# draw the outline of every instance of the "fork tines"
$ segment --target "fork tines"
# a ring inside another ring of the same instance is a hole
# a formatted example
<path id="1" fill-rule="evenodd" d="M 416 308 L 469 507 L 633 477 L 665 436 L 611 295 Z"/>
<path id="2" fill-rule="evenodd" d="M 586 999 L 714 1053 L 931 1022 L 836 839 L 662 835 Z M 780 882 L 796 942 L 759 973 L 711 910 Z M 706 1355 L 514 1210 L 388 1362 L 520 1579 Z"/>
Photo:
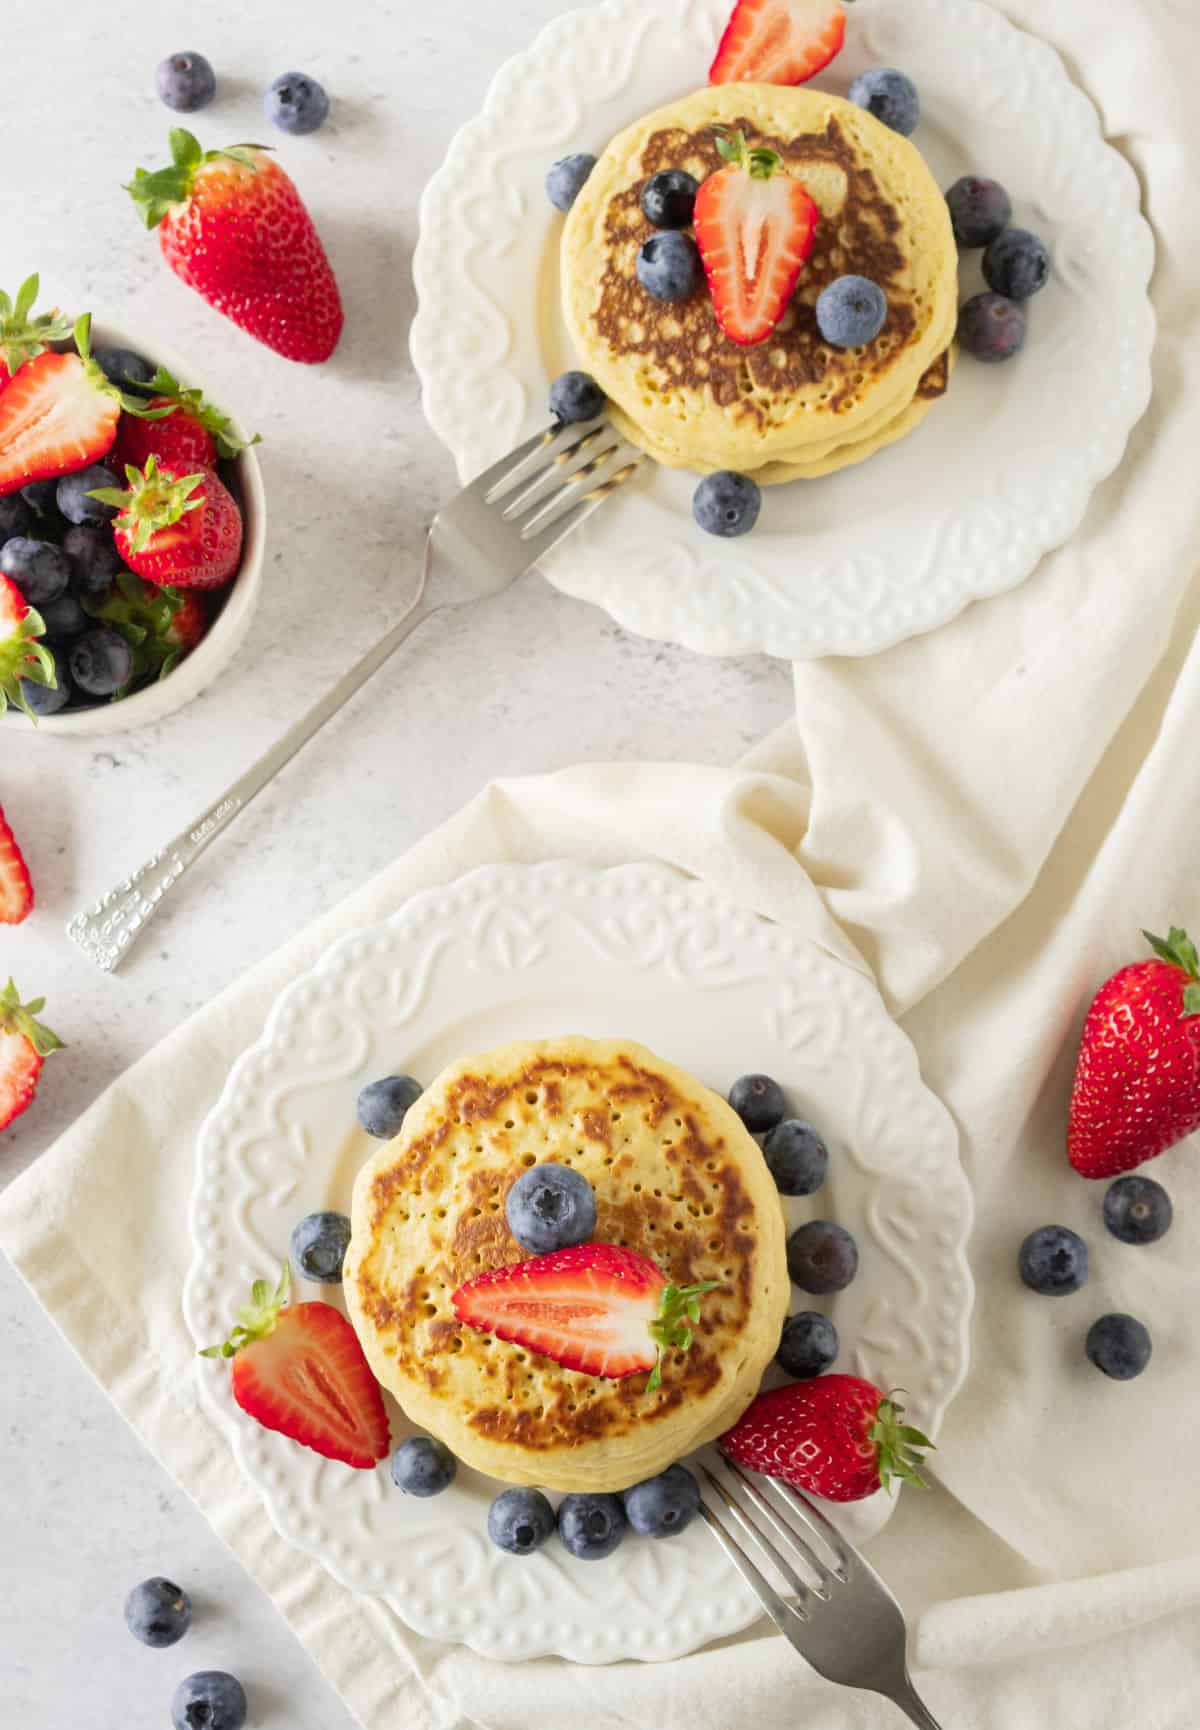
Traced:
<path id="1" fill-rule="evenodd" d="M 719 1473 L 702 1461 L 698 1465 L 705 1491 L 700 1512 L 733 1563 L 774 1614 L 773 1599 L 779 1610 L 807 1619 L 814 1599 L 828 1602 L 836 1582 L 847 1583 L 852 1565 L 850 1552 L 832 1523 L 821 1511 L 776 1480 L 749 1472 L 722 1456 Z M 741 1542 L 745 1539 L 773 1575 L 783 1581 L 792 1596 L 784 1599 Z"/>
<path id="2" fill-rule="evenodd" d="M 573 527 L 636 470 L 642 454 L 624 439 L 604 416 L 591 421 L 546 429 L 481 478 L 483 501 L 490 506 L 502 504 L 501 516 L 518 528 L 521 540 L 532 541 L 553 527 L 566 533 L 568 512 Z"/>

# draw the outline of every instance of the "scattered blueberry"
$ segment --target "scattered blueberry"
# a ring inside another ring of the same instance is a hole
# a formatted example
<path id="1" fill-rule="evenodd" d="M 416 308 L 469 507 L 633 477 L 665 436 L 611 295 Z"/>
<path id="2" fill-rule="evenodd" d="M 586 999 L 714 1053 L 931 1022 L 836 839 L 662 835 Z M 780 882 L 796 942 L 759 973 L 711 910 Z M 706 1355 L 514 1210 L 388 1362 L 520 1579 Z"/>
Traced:
<path id="1" fill-rule="evenodd" d="M 817 1311 L 803 1311 L 788 1316 L 783 1327 L 780 1344 L 775 1360 L 786 1373 L 797 1379 L 811 1379 L 823 1373 L 836 1360 L 840 1347 L 838 1333 L 832 1321 Z"/>
<path id="2" fill-rule="evenodd" d="M 832 346 L 845 349 L 861 347 L 873 341 L 883 328 L 888 316 L 888 303 L 882 287 L 869 279 L 855 274 L 834 279 L 819 295 L 816 304 L 816 319 L 822 338 Z"/>
<path id="3" fill-rule="evenodd" d="M 183 51 L 171 55 L 160 62 L 156 72 L 156 90 L 163 103 L 177 112 L 194 112 L 207 106 L 213 99 L 216 89 L 216 81 L 212 66 L 204 56 L 194 51 Z"/>
<path id="4" fill-rule="evenodd" d="M 990 288 L 1011 300 L 1026 300 L 1044 288 L 1049 277 L 1050 263 L 1047 248 L 1037 236 L 1024 229 L 1010 227 L 992 241 L 984 252 L 982 264 L 983 274 Z"/>
<path id="5" fill-rule="evenodd" d="M 849 99 L 870 112 L 885 125 L 903 136 L 910 136 L 920 120 L 921 108 L 918 92 L 912 80 L 896 69 L 880 67 L 868 70 L 855 79 L 849 89 Z"/>
<path id="6" fill-rule="evenodd" d="M 751 1074 L 739 1078 L 733 1085 L 728 1096 L 728 1102 L 748 1130 L 755 1134 L 769 1132 L 787 1115 L 787 1102 L 781 1087 L 767 1075 Z"/>
<path id="7" fill-rule="evenodd" d="M 1073 1230 L 1057 1225 L 1048 1225 L 1031 1232 L 1021 1245 L 1018 1262 L 1021 1279 L 1031 1290 L 1046 1296 L 1070 1295 L 1081 1288 L 1088 1279 L 1088 1251 L 1086 1243 Z"/>
<path id="8" fill-rule="evenodd" d="M 298 1222 L 291 1234 L 289 1250 L 291 1262 L 306 1279 L 319 1283 L 336 1284 L 342 1281 L 344 1259 L 350 1243 L 351 1223 L 345 1215 L 335 1211 L 317 1211 L 306 1216 Z"/>
<path id="9" fill-rule="evenodd" d="M 1141 1322 L 1126 1314 L 1114 1313 L 1100 1317 L 1090 1328 L 1086 1342 L 1087 1356 L 1094 1365 L 1110 1378 L 1122 1381 L 1134 1379 L 1144 1371 L 1150 1360 L 1153 1348 L 1149 1332 Z"/>
<path id="10" fill-rule="evenodd" d="M 300 72 L 287 72 L 273 81 L 264 95 L 264 111 L 269 121 L 290 135 L 306 135 L 318 130 L 326 120 L 329 110 L 329 99 L 320 82 Z"/>
<path id="11" fill-rule="evenodd" d="M 58 713 L 67 706 L 73 694 L 71 683 L 64 667 L 60 663 L 56 665 L 56 687 L 49 687 L 24 678 L 21 682 L 22 695 L 30 710 L 39 717 L 48 716 Z"/>
<path id="12" fill-rule="evenodd" d="M 572 424 L 591 420 L 603 413 L 606 400 L 605 394 L 590 374 L 573 369 L 562 374 L 553 382 L 550 392 L 550 410 L 555 419 L 562 424 Z"/>
<path id="13" fill-rule="evenodd" d="M 511 1186 L 506 1197 L 505 1212 L 509 1228 L 520 1245 L 532 1254 L 539 1255 L 587 1242 L 592 1238 L 596 1223 L 596 1202 L 592 1187 L 583 1176 L 568 1166 L 547 1162 L 528 1168 Z"/>
<path id="14" fill-rule="evenodd" d="M 675 230 L 687 228 L 692 224 L 699 183 L 691 174 L 683 170 L 671 169 L 654 174 L 646 182 L 641 193 L 641 208 L 648 221 L 656 228 L 662 230 Z"/>
<path id="15" fill-rule="evenodd" d="M 20 489 L 20 495 L 36 515 L 43 517 L 56 515 L 57 479 L 48 479 L 29 483 Z"/>
<path id="16" fill-rule="evenodd" d="M 0 551 L 0 572 L 11 578 L 29 605 L 37 609 L 57 599 L 66 590 L 70 575 L 70 567 L 67 559 L 58 547 L 50 543 L 17 535 L 6 541 Z"/>
<path id="17" fill-rule="evenodd" d="M 107 589 L 115 576 L 124 568 L 110 534 L 97 527 L 87 526 L 72 526 L 63 537 L 62 550 L 70 562 L 72 586 L 77 594 L 89 597 L 97 596 Z"/>
<path id="18" fill-rule="evenodd" d="M 162 1577 L 151 1577 L 133 1588 L 125 1601 L 125 1619 L 130 1632 L 145 1645 L 164 1649 L 176 1643 L 187 1633 L 192 1617 L 192 1606 L 188 1594 L 172 1582 Z"/>
<path id="19" fill-rule="evenodd" d="M 699 251 L 695 241 L 685 233 L 667 230 L 652 235 L 642 246 L 637 255 L 636 270 L 639 282 L 652 297 L 660 301 L 672 303 L 682 301 L 694 293 L 704 277 Z"/>
<path id="20" fill-rule="evenodd" d="M 134 670 L 134 658 L 131 646 L 116 632 L 103 626 L 88 631 L 74 641 L 69 652 L 69 669 L 73 681 L 80 691 L 89 696 L 102 698 L 112 696 L 129 682 Z"/>
<path id="21" fill-rule="evenodd" d="M 957 335 L 962 348 L 979 360 L 988 363 L 996 363 L 1009 359 L 1023 348 L 1027 331 L 1027 319 L 1023 307 L 1002 295 L 986 290 L 974 296 L 964 303 L 959 312 Z"/>
<path id="22" fill-rule="evenodd" d="M 399 1445 L 391 1456 L 391 1473 L 394 1484 L 406 1494 L 424 1498 L 439 1494 L 448 1488 L 457 1473 L 457 1460 L 447 1447 L 437 1439 L 423 1436 L 413 1436 Z"/>
<path id="23" fill-rule="evenodd" d="M 381 1139 L 390 1139 L 399 1133 L 406 1113 L 424 1091 L 415 1079 L 406 1075 L 394 1075 L 377 1080 L 363 1087 L 357 1096 L 357 1114 L 359 1123 L 368 1134 Z"/>
<path id="24" fill-rule="evenodd" d="M 696 1515 L 700 1501 L 700 1490 L 697 1480 L 689 1470 L 680 1464 L 674 1464 L 661 1473 L 641 1482 L 624 1492 L 623 1501 L 625 1515 L 631 1528 L 640 1535 L 655 1538 L 667 1538 L 683 1531 Z"/>
<path id="25" fill-rule="evenodd" d="M 768 1134 L 763 1146 L 764 1157 L 780 1192 L 788 1197 L 813 1194 L 825 1181 L 828 1164 L 828 1150 L 815 1128 L 803 1120 L 785 1119 Z"/>
<path id="26" fill-rule="evenodd" d="M 91 491 L 118 486 L 117 476 L 103 464 L 94 464 L 82 470 L 63 476 L 57 483 L 56 503 L 59 512 L 70 524 L 97 526 L 112 520 L 117 515 L 117 508 L 88 496 Z"/>
<path id="27" fill-rule="evenodd" d="M 555 208 L 564 213 L 570 210 L 595 166 L 597 158 L 593 155 L 585 153 L 576 153 L 565 157 L 555 162 L 546 175 L 545 188 L 548 198 Z"/>
<path id="28" fill-rule="evenodd" d="M 697 524 L 704 532 L 723 538 L 735 538 L 750 532 L 757 522 L 761 509 L 762 497 L 760 487 L 751 477 L 732 471 L 720 471 L 706 476 L 698 484 L 693 495 L 693 515 Z"/>
<path id="29" fill-rule="evenodd" d="M 174 1730 L 241 1730 L 246 1721 L 248 1705 L 245 1693 L 240 1683 L 230 1673 L 219 1671 L 202 1671 L 185 1678 L 176 1688 L 171 1704 L 171 1717 Z"/>
<path id="30" fill-rule="evenodd" d="M 977 176 L 964 176 L 954 183 L 946 194 L 953 230 L 960 249 L 986 248 L 1010 224 L 1012 216 L 1011 201 L 1004 187 L 994 180 Z"/>
<path id="31" fill-rule="evenodd" d="M 51 602 L 44 604 L 38 609 L 45 625 L 47 637 L 62 640 L 71 639 L 80 635 L 89 627 L 91 621 L 74 595 L 67 591 Z"/>
<path id="32" fill-rule="evenodd" d="M 544 1494 L 536 1489 L 514 1488 L 501 1492 L 492 1502 L 488 1517 L 488 1533 L 493 1543 L 506 1552 L 520 1556 L 529 1555 L 541 1547 L 555 1529 L 556 1518 L 553 1507 Z"/>
<path id="33" fill-rule="evenodd" d="M 803 1290 L 816 1296 L 839 1292 L 851 1284 L 858 1271 L 859 1255 L 854 1237 L 841 1226 L 829 1221 L 815 1220 L 799 1227 L 787 1239 L 787 1260 L 791 1280 Z"/>
<path id="34" fill-rule="evenodd" d="M 1136 1175 L 1129 1175 L 1117 1179 L 1109 1188 L 1104 1198 L 1103 1213 L 1105 1226 L 1115 1237 L 1128 1244 L 1142 1245 L 1156 1242 L 1166 1234 L 1173 1221 L 1173 1206 L 1167 1191 L 1153 1179 Z"/>
<path id="35" fill-rule="evenodd" d="M 625 1534 L 626 1520 L 620 1496 L 612 1494 L 579 1493 L 567 1495 L 560 1504 L 558 1512 L 558 1531 L 564 1547 L 578 1559 L 588 1560 L 605 1558 L 618 1547 Z"/>
<path id="36" fill-rule="evenodd" d="M 0 545 L 12 537 L 25 536 L 32 523 L 32 516 L 28 503 L 19 492 L 0 497 Z"/>
<path id="37" fill-rule="evenodd" d="M 152 363 L 135 351 L 117 347 L 96 350 L 94 358 L 109 381 L 123 390 L 135 390 L 149 382 L 156 369 Z"/>

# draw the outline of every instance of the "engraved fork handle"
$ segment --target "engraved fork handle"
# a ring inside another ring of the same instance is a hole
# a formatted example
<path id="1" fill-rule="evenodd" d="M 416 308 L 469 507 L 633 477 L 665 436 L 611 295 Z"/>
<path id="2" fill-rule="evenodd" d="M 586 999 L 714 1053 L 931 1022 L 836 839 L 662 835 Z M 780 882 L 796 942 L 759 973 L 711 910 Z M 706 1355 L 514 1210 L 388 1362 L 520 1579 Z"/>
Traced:
<path id="1" fill-rule="evenodd" d="M 362 659 L 194 822 L 91 908 L 73 917 L 66 932 L 104 972 L 115 971 L 169 894 L 204 851 L 385 662 L 405 640 L 441 607 L 428 599 L 430 551 L 427 547 L 418 593 L 405 614 Z"/>

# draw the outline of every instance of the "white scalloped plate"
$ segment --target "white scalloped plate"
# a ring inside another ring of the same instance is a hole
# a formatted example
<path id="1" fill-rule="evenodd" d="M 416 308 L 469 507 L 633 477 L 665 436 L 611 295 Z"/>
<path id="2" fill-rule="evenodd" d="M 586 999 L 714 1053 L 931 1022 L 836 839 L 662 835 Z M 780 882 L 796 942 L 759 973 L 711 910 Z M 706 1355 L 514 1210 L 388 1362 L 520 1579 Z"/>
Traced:
<path id="1" fill-rule="evenodd" d="M 1016 220 L 1044 234 L 1054 255 L 1053 280 L 1032 304 L 1028 349 L 1010 365 L 986 368 L 964 357 L 947 398 L 912 437 L 839 476 L 769 490 L 755 533 L 734 543 L 717 542 L 694 527 L 689 504 L 696 477 L 651 467 L 546 562 L 545 575 L 566 592 L 597 604 L 634 631 L 714 655 L 761 651 L 793 659 L 873 653 L 953 619 L 969 602 L 1013 588 L 1079 527 L 1093 488 L 1115 468 L 1149 399 L 1154 320 L 1147 294 L 1154 247 L 1132 168 L 1102 137 L 1097 112 L 1050 47 L 975 0 L 859 0 L 849 17 L 846 48 L 817 83 L 840 92 L 868 64 L 900 65 L 918 82 L 925 116 L 914 137 L 943 187 L 968 170 L 993 174 L 1013 192 Z M 415 271 L 420 303 L 411 341 L 429 423 L 452 451 L 464 482 L 544 422 L 548 380 L 575 361 L 558 311 L 560 218 L 548 206 L 541 183 L 550 161 L 571 150 L 601 151 L 616 132 L 641 115 L 703 83 L 731 0 L 614 0 L 558 19 L 496 75 L 480 116 L 461 130 L 424 196 Z M 983 286 L 975 253 L 963 270 L 963 298 Z"/>
<path id="2" fill-rule="evenodd" d="M 966 1370 L 972 1286 L 964 1252 L 972 1208 L 950 1116 L 920 1080 L 915 1053 L 868 981 L 805 941 L 731 906 L 667 868 L 488 867 L 405 905 L 387 923 L 341 940 L 312 971 L 281 993 L 258 1043 L 240 1058 L 200 1135 L 185 1316 L 198 1346 L 219 1339 L 249 1283 L 281 1265 L 294 1221 L 318 1207 L 347 1211 L 354 1175 L 372 1145 L 355 1124 L 355 1095 L 364 1081 L 400 1068 L 429 1079 L 453 1059 L 512 1039 L 573 1033 L 640 1039 L 724 1092 L 740 1072 L 771 1071 L 830 1138 L 832 1177 L 817 1202 L 788 1204 L 798 1219 L 828 1210 L 858 1236 L 863 1270 L 834 1308 L 844 1347 L 840 1367 L 907 1390 L 914 1420 L 935 1431 Z M 675 1657 L 750 1625 L 758 1607 L 700 1523 L 669 1544 L 629 1539 L 603 1566 L 573 1561 L 554 1540 L 534 1558 L 511 1559 L 488 1543 L 485 1517 L 496 1483 L 463 1468 L 449 1492 L 422 1503 L 393 1490 L 386 1463 L 372 1474 L 330 1462 L 252 1424 L 233 1404 L 226 1373 L 208 1360 L 196 1365 L 202 1393 L 279 1532 L 353 1589 L 382 1601 L 375 1623 L 396 1637 L 397 1623 L 500 1659 L 556 1654 L 583 1662 Z M 849 1535 L 869 1538 L 891 1509 L 880 1495 L 848 1512 Z M 408 1428 L 393 1405 L 393 1441 Z M 304 1293 L 341 1300 L 333 1287 Z"/>

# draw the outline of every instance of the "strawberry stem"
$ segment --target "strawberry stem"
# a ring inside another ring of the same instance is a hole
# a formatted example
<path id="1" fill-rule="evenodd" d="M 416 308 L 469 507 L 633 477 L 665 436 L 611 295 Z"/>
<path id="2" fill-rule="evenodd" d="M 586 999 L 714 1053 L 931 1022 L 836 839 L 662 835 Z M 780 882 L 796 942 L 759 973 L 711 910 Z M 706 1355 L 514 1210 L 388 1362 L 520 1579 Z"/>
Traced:
<path id="1" fill-rule="evenodd" d="M 144 388 L 149 395 L 171 405 L 171 411 L 180 410 L 200 423 L 216 440 L 219 456 L 230 461 L 251 445 L 261 443 L 261 437 L 257 434 L 247 441 L 237 435 L 229 418 L 205 399 L 201 389 L 183 387 L 169 370 L 160 365 Z"/>
<path id="2" fill-rule="evenodd" d="M 27 278 L 18 291 L 15 300 L 0 290 L 0 354 L 10 375 L 14 375 L 26 361 L 35 357 L 56 341 L 66 341 L 71 335 L 71 322 L 56 309 L 31 318 L 33 306 L 39 290 L 39 276 L 35 273 Z"/>
<path id="3" fill-rule="evenodd" d="M 35 1019 L 45 1006 L 45 998 L 37 998 L 22 1006 L 14 981 L 10 978 L 4 990 L 0 992 L 0 1032 L 25 1037 L 39 1057 L 46 1057 L 55 1050 L 64 1049 L 64 1042 L 49 1029 Z"/>
<path id="4" fill-rule="evenodd" d="M 681 1287 L 669 1283 L 662 1292 L 657 1318 L 649 1324 L 649 1332 L 657 1348 L 656 1361 L 647 1383 L 646 1392 L 653 1392 L 661 1385 L 663 1356 L 667 1350 L 688 1351 L 693 1343 L 693 1328 L 700 1318 L 699 1297 L 719 1286 L 719 1281 L 708 1281 Z"/>
<path id="5" fill-rule="evenodd" d="M 877 1465 L 881 1486 L 890 1492 L 897 1481 L 909 1482 L 924 1489 L 929 1487 L 920 1470 L 923 1452 L 934 1449 L 934 1444 L 919 1430 L 903 1423 L 904 1408 L 895 1397 L 900 1390 L 896 1390 L 880 1402 L 875 1421 L 867 1432 L 867 1438 L 876 1445 L 878 1456 Z"/>
<path id="6" fill-rule="evenodd" d="M 120 513 L 117 521 L 129 537 L 132 551 L 142 551 L 154 534 L 179 522 L 184 514 L 203 507 L 204 499 L 190 496 L 205 480 L 204 474 L 199 472 L 173 479 L 160 473 L 156 458 L 152 453 L 142 471 L 130 465 L 126 467 L 127 490 L 112 488 L 95 489 L 87 495 L 117 508 Z"/>
<path id="7" fill-rule="evenodd" d="M 1165 940 L 1145 930 L 1142 934 L 1160 959 L 1181 969 L 1191 982 L 1184 987 L 1182 1003 L 1181 1019 L 1200 1015 L 1200 955 L 1185 929 L 1172 926 Z"/>
<path id="8" fill-rule="evenodd" d="M 723 160 L 732 167 L 743 170 L 756 179 L 769 180 L 783 167 L 783 160 L 779 154 L 767 147 L 749 147 L 744 132 L 739 130 L 730 137 L 722 133 L 716 133 L 716 147 Z"/>
<path id="9" fill-rule="evenodd" d="M 269 1280 L 256 1280 L 252 1285 L 250 1303 L 239 1308 L 235 1325 L 226 1339 L 219 1344 L 202 1350 L 198 1355 L 211 1358 L 232 1358 L 244 1347 L 269 1336 L 275 1331 L 281 1310 L 287 1305 L 290 1294 L 290 1268 L 286 1261 L 273 1291 Z"/>
<path id="10" fill-rule="evenodd" d="M 54 689 L 58 687 L 53 655 L 39 639 L 45 635 L 45 623 L 38 612 L 21 602 L 21 617 L 14 631 L 0 643 L 0 714 L 4 713 L 10 703 L 23 711 L 37 725 L 38 717 L 29 704 L 22 687 L 25 680 Z M 4 589 L 4 582 L 0 582 L 0 590 Z"/>
<path id="11" fill-rule="evenodd" d="M 268 146 L 246 142 L 222 150 L 204 151 L 195 136 L 183 128 L 172 128 L 169 135 L 172 165 L 155 171 L 138 168 L 125 188 L 130 194 L 140 217 L 147 229 L 157 228 L 174 205 L 186 203 L 190 197 L 197 172 L 203 165 L 225 158 L 253 171 L 257 169 L 254 152 L 270 150 Z"/>

